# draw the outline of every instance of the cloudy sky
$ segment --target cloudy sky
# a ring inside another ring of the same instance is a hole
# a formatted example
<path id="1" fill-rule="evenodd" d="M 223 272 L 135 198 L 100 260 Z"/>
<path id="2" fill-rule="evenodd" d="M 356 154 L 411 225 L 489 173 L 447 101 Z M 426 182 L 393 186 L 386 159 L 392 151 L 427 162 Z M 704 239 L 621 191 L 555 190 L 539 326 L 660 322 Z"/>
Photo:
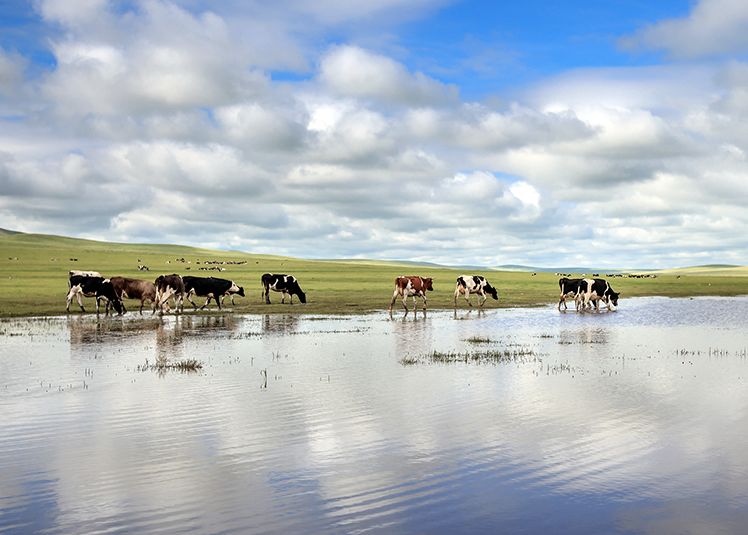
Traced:
<path id="1" fill-rule="evenodd" d="M 449 264 L 626 267 L 668 267 L 709 263 L 748 263 L 748 4 L 742 0 L 572 2 L 540 0 L 509 2 L 430 0 L 245 0 L 207 1 L 0 0 L 0 227 L 116 241 L 177 243 L 315 258 L 351 257 L 431 261 Z"/>

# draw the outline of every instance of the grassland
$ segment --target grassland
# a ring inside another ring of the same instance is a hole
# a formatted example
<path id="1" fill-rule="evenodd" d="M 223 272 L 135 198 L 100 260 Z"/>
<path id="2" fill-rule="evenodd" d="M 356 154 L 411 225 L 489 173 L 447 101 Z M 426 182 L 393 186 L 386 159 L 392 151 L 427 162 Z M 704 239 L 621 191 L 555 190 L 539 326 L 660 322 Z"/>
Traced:
<path id="1" fill-rule="evenodd" d="M 405 274 L 417 274 L 434 277 L 435 291 L 429 295 L 429 308 L 451 308 L 456 277 L 465 270 L 374 261 L 334 261 L 308 260 L 231 251 L 220 251 L 172 245 L 110 243 L 55 236 L 0 232 L 0 317 L 34 315 L 54 315 L 63 313 L 67 288 L 67 274 L 70 269 L 95 270 L 107 276 L 119 275 L 153 280 L 160 274 L 174 273 L 221 277 L 233 280 L 246 289 L 247 297 L 236 299 L 235 312 L 252 313 L 356 313 L 386 309 L 389 304 L 395 276 Z M 748 267 L 707 266 L 659 273 L 656 279 L 615 278 L 611 280 L 613 287 L 622 293 L 622 301 L 631 296 L 660 295 L 676 297 L 710 295 L 748 295 Z M 500 301 L 487 301 L 486 307 L 537 306 L 556 302 L 558 287 L 555 274 L 502 271 L 484 271 L 484 275 L 499 289 Z M 279 293 L 272 295 L 273 305 L 264 305 L 261 300 L 260 275 L 265 272 L 292 273 L 298 278 L 308 297 L 307 305 L 281 305 Z M 199 271 L 206 261 L 247 261 L 240 265 L 224 265 L 225 272 Z M 137 271 L 138 264 L 150 266 L 149 272 Z M 135 302 L 128 302 L 128 310 L 135 310 Z M 88 309 L 92 310 L 92 300 L 87 300 Z"/>

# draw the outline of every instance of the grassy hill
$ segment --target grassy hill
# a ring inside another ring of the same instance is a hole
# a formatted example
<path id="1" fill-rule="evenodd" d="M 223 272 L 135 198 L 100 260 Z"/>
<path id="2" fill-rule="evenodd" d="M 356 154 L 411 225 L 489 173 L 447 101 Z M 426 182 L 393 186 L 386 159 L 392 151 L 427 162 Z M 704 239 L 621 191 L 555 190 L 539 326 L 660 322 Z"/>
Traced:
<path id="1" fill-rule="evenodd" d="M 429 308 L 451 308 L 456 277 L 466 270 L 435 266 L 381 261 L 313 260 L 205 249 L 176 245 L 111 243 L 48 235 L 28 234 L 0 230 L 0 316 L 64 314 L 68 270 L 73 269 L 100 271 L 105 276 L 119 275 L 153 280 L 160 274 L 173 273 L 223 277 L 232 280 L 245 287 L 247 298 L 238 298 L 234 311 L 252 313 L 350 313 L 385 309 L 389 303 L 395 277 L 406 273 L 433 277 L 435 291 L 429 295 Z M 611 279 L 612 286 L 622 293 L 622 300 L 629 296 L 646 295 L 686 296 L 695 295 L 748 295 L 748 267 L 724 266 L 701 266 L 659 273 L 656 279 Z M 557 277 L 549 272 L 530 273 L 514 271 L 486 271 L 473 270 L 469 273 L 484 274 L 499 290 L 501 300 L 487 302 L 486 306 L 497 307 L 543 305 L 556 302 L 558 290 Z M 281 306 L 278 293 L 270 296 L 274 303 L 271 307 L 261 302 L 260 275 L 266 272 L 295 274 L 308 296 L 308 305 Z M 247 261 L 242 265 L 228 264 L 222 272 L 198 270 L 206 261 Z M 149 272 L 137 271 L 138 264 L 150 266 Z M 90 298 L 86 303 L 89 310 L 93 309 Z M 127 308 L 135 308 L 132 301 Z"/>

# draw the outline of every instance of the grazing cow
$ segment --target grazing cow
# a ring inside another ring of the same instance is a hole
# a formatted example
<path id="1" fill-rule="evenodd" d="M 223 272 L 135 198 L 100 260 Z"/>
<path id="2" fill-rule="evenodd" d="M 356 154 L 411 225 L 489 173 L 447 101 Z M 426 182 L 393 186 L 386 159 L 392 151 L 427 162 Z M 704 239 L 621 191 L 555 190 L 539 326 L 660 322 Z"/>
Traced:
<path id="1" fill-rule="evenodd" d="M 433 291 L 433 287 L 432 278 L 425 278 L 418 276 L 400 276 L 395 279 L 395 286 L 389 309 L 391 315 L 393 305 L 396 299 L 400 296 L 402 297 L 402 303 L 407 315 L 408 311 L 407 304 L 407 297 L 412 296 L 414 304 L 414 312 L 416 309 L 416 297 L 421 297 L 423 302 L 423 309 L 425 312 L 427 299 L 426 294 L 427 291 Z"/>
<path id="2" fill-rule="evenodd" d="M 605 302 L 609 311 L 611 310 L 611 305 L 615 308 L 618 304 L 618 298 L 620 294 L 613 291 L 608 282 L 604 279 L 592 279 L 586 278 L 581 281 L 580 291 L 576 300 L 583 301 L 583 309 L 590 307 L 590 302 L 594 302 L 595 310 L 599 309 L 599 300 Z"/>
<path id="3" fill-rule="evenodd" d="M 261 280 L 263 287 L 263 296 L 266 304 L 271 304 L 269 297 L 269 291 L 271 290 L 282 293 L 282 298 L 281 303 L 284 303 L 286 295 L 290 295 L 290 301 L 292 304 L 293 296 L 297 295 L 301 303 L 306 303 L 306 295 L 301 289 L 296 279 L 291 275 L 266 273 L 262 275 Z"/>
<path id="4" fill-rule="evenodd" d="M 144 305 L 146 301 L 150 301 L 153 314 L 156 310 L 156 285 L 152 282 L 144 280 L 134 279 L 122 277 L 111 277 L 111 282 L 114 287 L 115 291 L 120 299 L 127 298 L 140 300 L 140 314 L 142 315 Z"/>
<path id="5" fill-rule="evenodd" d="M 558 310 L 561 310 L 562 303 L 565 311 L 568 307 L 566 304 L 566 299 L 574 298 L 575 302 L 575 306 L 578 310 L 578 304 L 577 297 L 580 295 L 582 280 L 578 278 L 572 279 L 563 276 L 559 281 L 560 294 L 558 306 Z"/>
<path id="6" fill-rule="evenodd" d="M 111 303 L 114 308 L 119 314 L 123 314 L 124 308 L 121 299 L 118 297 L 110 280 L 102 277 L 100 273 L 92 271 L 81 271 L 71 270 L 69 273 L 69 291 L 67 295 L 66 311 L 69 312 L 69 308 L 73 298 L 77 298 L 80 309 L 85 312 L 82 301 L 83 296 L 96 298 L 96 313 L 100 313 L 100 300 L 104 299 Z M 105 311 L 108 313 L 108 308 L 109 302 Z"/>
<path id="7" fill-rule="evenodd" d="M 191 298 L 192 294 L 202 297 L 207 297 L 206 301 L 200 309 L 205 308 L 209 303 L 211 299 L 215 300 L 218 306 L 219 310 L 222 308 L 221 297 L 227 295 L 231 292 L 244 296 L 243 288 L 238 286 L 232 281 L 220 278 L 210 277 L 183 276 L 182 277 L 187 298 L 196 311 L 198 307 Z"/>
<path id="8" fill-rule="evenodd" d="M 478 294 L 482 298 L 478 307 L 482 307 L 487 299 L 488 295 L 492 296 L 494 300 L 498 300 L 498 292 L 484 277 L 476 275 L 471 276 L 467 275 L 460 275 L 457 279 L 454 295 L 454 304 L 456 309 L 457 303 L 457 299 L 459 295 L 463 295 L 469 306 L 473 307 L 469 299 L 470 294 Z"/>
<path id="9" fill-rule="evenodd" d="M 155 279 L 156 293 L 156 306 L 162 314 L 166 304 L 168 312 L 168 301 L 172 296 L 175 301 L 175 312 L 183 311 L 185 291 L 184 283 L 181 276 L 177 274 L 161 275 Z"/>

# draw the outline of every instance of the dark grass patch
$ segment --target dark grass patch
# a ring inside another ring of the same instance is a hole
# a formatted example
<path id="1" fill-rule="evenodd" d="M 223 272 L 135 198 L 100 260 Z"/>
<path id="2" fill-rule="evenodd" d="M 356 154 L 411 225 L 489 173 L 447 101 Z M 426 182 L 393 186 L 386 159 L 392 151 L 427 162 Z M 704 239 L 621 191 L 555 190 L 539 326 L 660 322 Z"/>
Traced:
<path id="1" fill-rule="evenodd" d="M 484 344 L 495 343 L 496 341 L 489 338 L 490 337 L 473 336 L 463 340 L 465 341 L 472 344 Z"/>
<path id="2" fill-rule="evenodd" d="M 160 374 L 164 374 L 168 371 L 178 371 L 184 373 L 199 372 L 203 367 L 202 363 L 195 359 L 185 359 L 175 362 L 170 362 L 165 358 L 159 358 L 153 363 L 149 363 L 148 359 L 146 359 L 145 364 L 137 366 L 137 371 L 155 371 Z"/>
<path id="3" fill-rule="evenodd" d="M 435 350 L 429 353 L 421 355 L 407 355 L 398 361 L 405 366 L 419 364 L 452 364 L 456 363 L 475 364 L 486 364 L 533 363 L 542 362 L 542 360 L 530 347 L 520 347 L 513 349 L 506 349 L 479 351 L 466 351 L 462 352 L 454 351 L 450 351 L 444 352 Z"/>

